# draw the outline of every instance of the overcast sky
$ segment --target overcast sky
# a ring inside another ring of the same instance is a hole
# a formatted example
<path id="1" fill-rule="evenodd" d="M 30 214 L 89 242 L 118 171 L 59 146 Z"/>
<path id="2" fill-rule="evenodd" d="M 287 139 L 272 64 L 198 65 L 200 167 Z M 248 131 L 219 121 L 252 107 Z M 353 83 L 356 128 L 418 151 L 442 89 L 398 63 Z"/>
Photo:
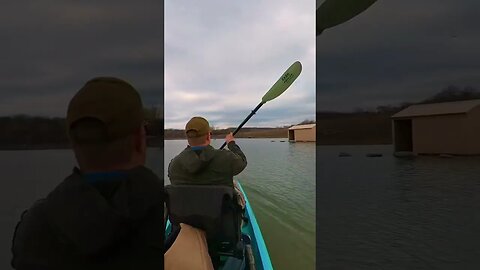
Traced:
<path id="1" fill-rule="evenodd" d="M 199 115 L 207 118 L 214 127 L 236 127 L 260 101 L 262 96 L 294 61 L 299 60 L 303 66 L 302 74 L 284 94 L 267 104 L 248 122 L 246 126 L 278 126 L 298 123 L 306 119 L 315 119 L 315 2 L 311 0 L 225 1 L 220 0 L 196 1 L 175 0 L 165 2 L 165 128 L 184 128 L 186 122 L 193 116 Z"/>
<path id="2" fill-rule="evenodd" d="M 480 20 L 480 0 L 428 0 L 416 1 L 412 0 L 398 1 L 380 0 L 363 13 L 344 24 L 325 30 L 323 34 L 316 38 L 317 76 L 317 110 L 350 111 L 359 108 L 374 108 L 380 105 L 396 104 L 405 101 L 419 101 L 431 96 L 450 85 L 456 85 L 460 87 L 471 86 L 480 90 L 480 34 L 479 30 Z"/>
<path id="3" fill-rule="evenodd" d="M 18 114 L 64 117 L 68 102 L 87 80 L 96 76 L 117 76 L 130 82 L 139 90 L 146 106 L 163 105 L 163 1 L 152 0 L 131 1 L 127 0 L 93 1 L 54 0 L 39 1 L 3 1 L 0 11 L 0 116 Z"/>
<path id="4" fill-rule="evenodd" d="M 305 68 L 299 78 L 286 93 L 263 107 L 248 125 L 271 126 L 294 123 L 312 117 L 316 96 L 317 110 L 349 111 L 358 108 L 373 108 L 377 106 L 424 99 L 438 92 L 449 85 L 480 87 L 480 36 L 478 31 L 480 2 L 475 0 L 379 1 L 363 13 L 346 23 L 324 31 L 322 35 L 315 38 L 314 1 L 218 1 L 214 2 L 170 1 L 166 2 L 165 43 L 166 91 L 165 110 L 167 127 L 182 127 L 189 117 L 197 114 L 207 116 L 215 126 L 236 126 L 253 108 L 264 94 L 290 64 L 299 59 Z M 27 114 L 50 116 L 64 116 L 68 102 L 77 90 L 91 77 L 102 75 L 118 76 L 129 81 L 139 90 L 146 106 L 163 105 L 163 47 L 162 2 L 157 0 L 86 1 L 51 0 L 41 1 L 6 1 L 0 10 L 0 115 Z M 314 58 L 317 62 L 316 93 Z"/>

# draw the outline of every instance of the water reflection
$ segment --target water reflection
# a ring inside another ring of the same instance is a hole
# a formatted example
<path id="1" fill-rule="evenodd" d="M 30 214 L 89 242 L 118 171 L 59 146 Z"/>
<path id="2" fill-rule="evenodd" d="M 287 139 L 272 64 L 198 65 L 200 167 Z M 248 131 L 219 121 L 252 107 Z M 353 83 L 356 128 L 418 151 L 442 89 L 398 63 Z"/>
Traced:
<path id="1" fill-rule="evenodd" d="M 317 148 L 317 158 L 329 165 L 323 167 L 322 177 L 317 177 L 317 224 L 319 262 L 324 269 L 351 269 L 475 269 L 474 265 L 480 265 L 478 242 L 480 238 L 480 178 L 480 158 L 472 157 L 461 157 L 450 159 L 444 159 L 436 157 L 419 157 L 412 159 L 399 159 L 392 156 L 391 146 L 323 146 Z M 364 154 L 373 150 L 386 154 L 380 158 L 367 158 Z M 352 157 L 340 158 L 336 155 L 341 151 L 352 152 Z"/>

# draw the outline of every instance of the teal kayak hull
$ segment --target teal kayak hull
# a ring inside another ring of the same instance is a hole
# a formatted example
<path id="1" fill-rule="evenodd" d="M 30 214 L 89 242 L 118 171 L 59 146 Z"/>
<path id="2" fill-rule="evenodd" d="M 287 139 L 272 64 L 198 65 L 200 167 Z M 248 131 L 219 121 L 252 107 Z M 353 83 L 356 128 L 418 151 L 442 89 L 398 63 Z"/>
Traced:
<path id="1" fill-rule="evenodd" d="M 247 196 L 243 188 L 239 182 L 237 182 L 239 188 L 244 195 L 245 201 L 246 201 L 245 214 L 248 219 L 248 222 L 244 222 L 242 229 L 242 233 L 247 235 L 251 238 L 251 242 L 253 254 L 255 261 L 255 266 L 257 270 L 272 270 L 273 268 L 269 253 L 264 240 L 262 233 L 258 224 L 254 213 Z M 165 237 L 167 237 L 171 229 L 171 223 L 167 220 L 165 232 Z M 227 268 L 222 270 L 228 270 Z"/>

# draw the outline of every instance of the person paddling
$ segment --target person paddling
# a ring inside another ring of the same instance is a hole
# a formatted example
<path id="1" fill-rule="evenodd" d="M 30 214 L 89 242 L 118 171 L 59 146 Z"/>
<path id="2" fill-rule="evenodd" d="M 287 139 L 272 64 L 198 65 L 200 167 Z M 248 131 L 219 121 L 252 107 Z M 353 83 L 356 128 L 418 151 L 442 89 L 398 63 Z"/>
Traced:
<path id="1" fill-rule="evenodd" d="M 247 158 L 236 143 L 232 133 L 226 135 L 225 140 L 229 150 L 214 149 L 210 144 L 212 135 L 209 123 L 205 118 L 197 116 L 190 119 L 186 125 L 185 132 L 188 144 L 183 151 L 171 160 L 168 167 L 168 176 L 172 186 L 204 186 L 209 185 L 217 187 L 222 186 L 231 187 L 235 198 L 232 203 L 241 209 L 245 209 L 245 200 L 242 193 L 236 186 L 233 177 L 243 171 L 247 165 Z M 220 264 L 220 258 L 215 252 L 211 253 L 210 246 L 215 246 L 214 242 L 209 242 L 207 238 L 213 238 L 201 227 L 190 227 L 194 224 L 179 223 L 181 224 L 172 224 L 172 232 L 166 242 L 166 252 L 165 257 L 166 269 L 193 269 L 186 266 L 184 260 L 180 259 L 182 254 L 194 254 L 199 257 L 199 261 L 206 262 L 206 265 L 194 269 L 217 269 Z M 219 205 L 209 205 L 206 211 L 223 208 L 222 201 L 218 201 Z M 183 204 L 189 205 L 188 201 L 192 196 L 179 194 Z M 238 211 L 238 223 L 235 228 L 241 228 L 241 212 Z M 201 251 L 209 249 L 208 255 Z M 195 192 L 205 192 L 201 188 Z M 231 230 L 230 235 L 238 233 Z M 200 243 L 197 239 L 203 239 Z M 203 219 L 200 214 L 199 219 Z"/>
<path id="2" fill-rule="evenodd" d="M 146 156 L 146 135 L 143 108 L 140 96 L 130 84 L 120 79 L 108 77 L 99 77 L 89 81 L 77 92 L 68 105 L 67 118 L 67 131 L 79 166 L 44 199 L 37 201 L 29 210 L 25 211 L 15 230 L 12 246 L 13 257 L 11 264 L 16 269 L 141 269 L 163 269 L 163 236 L 164 232 L 163 207 L 163 180 L 159 179 L 151 170 L 144 167 Z"/>
<path id="3" fill-rule="evenodd" d="M 172 185 L 224 185 L 236 188 L 240 204 L 243 208 L 245 204 L 243 197 L 235 185 L 233 177 L 243 171 L 247 165 L 247 160 L 245 155 L 237 144 L 232 133 L 226 135 L 225 140 L 229 150 L 221 150 L 213 148 L 210 144 L 212 137 L 211 129 L 208 121 L 202 117 L 197 116 L 190 119 L 186 125 L 185 129 L 185 133 L 188 143 L 188 145 L 180 154 L 173 158 L 168 167 L 168 176 Z"/>

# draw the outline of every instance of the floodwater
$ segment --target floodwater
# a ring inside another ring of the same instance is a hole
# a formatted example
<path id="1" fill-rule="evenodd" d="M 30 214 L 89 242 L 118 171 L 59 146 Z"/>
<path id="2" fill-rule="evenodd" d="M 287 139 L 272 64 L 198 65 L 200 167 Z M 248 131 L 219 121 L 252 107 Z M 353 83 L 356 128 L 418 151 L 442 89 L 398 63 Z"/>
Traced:
<path id="1" fill-rule="evenodd" d="M 279 142 L 286 139 L 236 139 L 237 143 L 247 157 L 248 165 L 246 169 L 235 178 L 242 184 L 252 206 L 264 237 L 275 269 L 315 269 L 315 143 L 297 143 Z M 185 140 L 170 140 L 165 142 L 165 168 L 168 168 L 169 161 L 186 146 Z M 217 149 L 224 140 L 214 140 L 212 144 Z M 168 178 L 165 170 L 166 184 Z"/>
<path id="2" fill-rule="evenodd" d="M 315 234 L 318 240 L 316 260 L 320 269 L 478 269 L 480 261 L 480 157 L 457 157 L 449 159 L 434 157 L 419 157 L 412 159 L 399 159 L 392 156 L 392 146 L 317 146 L 316 154 L 314 144 L 279 142 L 279 139 L 246 139 L 237 141 L 246 154 L 249 162 L 248 167 L 238 177 L 245 189 L 255 211 L 276 269 L 314 269 L 315 257 Z M 75 163 L 70 150 L 38 150 L 34 151 L 0 151 L 2 183 L 0 202 L 0 269 L 9 269 L 11 236 L 21 213 L 37 199 L 46 196 L 71 170 Z M 185 141 L 165 141 L 165 161 L 161 149 L 149 149 L 147 165 L 158 174 L 162 175 L 162 164 L 167 165 L 171 158 L 185 146 Z M 383 157 L 367 158 L 366 153 L 382 153 Z M 337 157 L 340 152 L 350 153 L 352 157 Z M 316 182 L 317 195 L 315 196 L 315 159 L 317 159 Z M 315 197 L 317 219 L 315 229 Z M 220 140 L 213 145 L 220 146 Z"/>
<path id="3" fill-rule="evenodd" d="M 392 146 L 317 146 L 317 236 L 318 240 L 317 253 L 318 269 L 479 269 L 480 261 L 480 157 L 457 157 L 448 159 L 431 156 L 423 156 L 412 159 L 399 159 L 392 156 Z M 368 153 L 382 153 L 383 157 L 371 158 L 364 156 Z M 337 157 L 340 152 L 350 153 L 352 157 Z"/>
<path id="4" fill-rule="evenodd" d="M 311 143 L 295 143 L 281 142 L 277 139 L 237 139 L 238 143 L 247 156 L 248 166 L 237 178 L 242 184 L 252 205 L 266 242 L 275 269 L 314 269 L 315 261 L 315 145 Z M 11 254 L 10 250 L 12 234 L 22 212 L 36 200 L 45 196 L 70 173 L 75 163 L 71 150 L 37 150 L 35 151 L 0 151 L 0 159 L 2 180 L 0 218 L 1 225 L 0 242 L 0 269 L 11 269 L 10 264 Z M 165 141 L 165 162 L 162 149 L 148 149 L 147 166 L 159 175 L 163 174 L 161 165 L 167 166 L 170 159 L 185 147 L 185 141 Z M 223 141 L 214 141 L 213 145 L 219 147 Z"/>

